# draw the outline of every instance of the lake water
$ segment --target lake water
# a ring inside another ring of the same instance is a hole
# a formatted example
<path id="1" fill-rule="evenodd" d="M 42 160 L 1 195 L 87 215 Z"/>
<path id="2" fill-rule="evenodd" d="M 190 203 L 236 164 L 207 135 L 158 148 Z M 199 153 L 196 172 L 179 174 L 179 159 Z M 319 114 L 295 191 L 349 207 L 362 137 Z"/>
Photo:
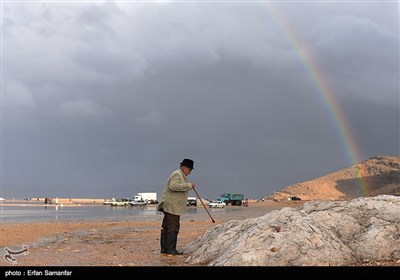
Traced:
<path id="1" fill-rule="evenodd" d="M 54 205 L 44 206 L 16 206 L 0 205 L 0 218 L 2 223 L 14 222 L 12 223 L 20 222 L 49 221 L 84 220 L 128 220 L 126 219 L 155 220 L 161 213 L 157 213 L 156 206 L 146 207 L 132 207 L 130 206 L 124 207 L 102 206 L 104 205 L 94 206 L 58 206 Z"/>
<path id="2" fill-rule="evenodd" d="M 105 205 L 75 206 L 39 205 L 28 204 L 18 205 L 3 203 L 0 206 L 0 219 L 1 223 L 14 223 L 37 222 L 67 221 L 108 220 L 116 221 L 127 220 L 132 220 L 161 221 L 164 214 L 156 210 L 156 205 L 151 205 L 135 207 L 131 206 L 109 206 Z M 249 207 L 233 206 L 229 206 L 223 209 L 206 209 L 200 205 L 196 207 L 187 207 L 185 214 L 181 216 L 181 220 L 187 220 L 208 219 L 210 215 L 214 220 L 218 219 L 224 221 L 234 219 L 242 219 L 249 216 L 254 217 L 260 216 L 270 211 L 261 208 L 253 209 Z"/>

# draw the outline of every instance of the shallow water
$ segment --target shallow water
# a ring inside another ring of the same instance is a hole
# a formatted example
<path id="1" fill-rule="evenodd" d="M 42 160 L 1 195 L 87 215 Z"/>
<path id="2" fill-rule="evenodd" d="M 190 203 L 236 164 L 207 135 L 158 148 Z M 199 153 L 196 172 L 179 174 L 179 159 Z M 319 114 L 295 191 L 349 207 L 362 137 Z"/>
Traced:
<path id="1" fill-rule="evenodd" d="M 32 205 L 26 204 L 18 206 L 14 205 L 0 204 L 0 219 L 1 223 L 14 223 L 39 222 L 93 220 L 143 220 L 147 221 L 156 220 L 162 220 L 163 214 L 156 210 L 156 205 L 149 205 L 142 207 L 123 206 L 119 207 L 103 205 L 77 206 L 38 205 Z M 210 219 L 226 221 L 233 219 L 242 219 L 248 217 L 254 217 L 261 216 L 274 209 L 255 208 L 236 206 L 231 206 L 221 209 L 212 209 L 196 206 L 198 207 L 187 207 L 185 214 L 181 216 L 181 220 L 187 220 Z"/>
<path id="2" fill-rule="evenodd" d="M 43 222 L 47 221 L 88 220 L 120 220 L 133 219 L 136 217 L 141 220 L 152 220 L 156 219 L 158 214 L 155 206 L 137 207 L 125 206 L 127 207 L 117 207 L 101 205 L 97 206 L 58 206 L 54 205 L 48 206 L 16 206 L 0 205 L 0 218 L 2 223 L 14 222 L 33 222 L 38 221 Z"/>

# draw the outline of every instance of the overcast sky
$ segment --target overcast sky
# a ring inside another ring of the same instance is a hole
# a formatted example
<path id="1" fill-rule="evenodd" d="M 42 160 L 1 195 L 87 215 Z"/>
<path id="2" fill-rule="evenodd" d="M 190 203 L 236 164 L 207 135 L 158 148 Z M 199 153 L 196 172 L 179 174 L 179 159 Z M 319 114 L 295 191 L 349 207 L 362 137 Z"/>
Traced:
<path id="1" fill-rule="evenodd" d="M 394 2 L 348 2 L 220 2 L 206 1 L 151 3 L 117 2 L 85 2 L 52 1 L 22 2 L 2 1 L 1 79 L 1 196 L 6 198 L 43 197 L 132 197 L 138 192 L 156 192 L 160 195 L 166 179 L 184 157 L 195 160 L 195 169 L 188 178 L 197 184 L 198 193 L 204 198 L 214 199 L 223 192 L 244 193 L 247 198 L 260 198 L 293 184 L 317 178 L 378 155 L 399 155 L 399 4 Z"/>

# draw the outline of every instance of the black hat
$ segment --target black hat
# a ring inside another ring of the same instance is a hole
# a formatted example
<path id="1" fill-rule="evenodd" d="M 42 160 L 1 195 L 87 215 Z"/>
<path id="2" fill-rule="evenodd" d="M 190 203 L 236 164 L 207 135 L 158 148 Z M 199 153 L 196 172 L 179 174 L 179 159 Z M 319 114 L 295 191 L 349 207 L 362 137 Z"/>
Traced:
<path id="1" fill-rule="evenodd" d="M 183 160 L 180 164 L 181 166 L 185 166 L 194 170 L 194 161 L 190 159 L 183 159 Z"/>

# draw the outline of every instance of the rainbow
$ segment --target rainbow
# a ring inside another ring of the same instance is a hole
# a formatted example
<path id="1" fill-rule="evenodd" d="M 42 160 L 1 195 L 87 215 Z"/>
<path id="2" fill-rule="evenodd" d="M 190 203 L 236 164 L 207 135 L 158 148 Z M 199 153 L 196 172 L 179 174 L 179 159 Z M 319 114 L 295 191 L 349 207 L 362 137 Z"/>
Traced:
<path id="1" fill-rule="evenodd" d="M 335 95 L 332 87 L 324 76 L 316 58 L 308 47 L 306 43 L 294 30 L 283 14 L 274 6 L 272 2 L 265 2 L 268 12 L 279 27 L 289 40 L 290 44 L 294 47 L 299 56 L 301 61 L 306 69 L 310 79 L 317 88 L 318 97 L 327 109 L 331 121 L 338 133 L 339 139 L 344 149 L 347 158 L 352 166 L 356 165 L 354 168 L 356 178 L 358 178 L 358 184 L 363 196 L 367 196 L 369 192 L 369 188 L 367 182 L 363 179 L 363 175 L 366 173 L 362 165 L 357 165 L 363 160 L 357 144 L 355 137 L 351 132 L 350 126 L 346 120 L 345 115 L 337 101 L 334 97 Z"/>

